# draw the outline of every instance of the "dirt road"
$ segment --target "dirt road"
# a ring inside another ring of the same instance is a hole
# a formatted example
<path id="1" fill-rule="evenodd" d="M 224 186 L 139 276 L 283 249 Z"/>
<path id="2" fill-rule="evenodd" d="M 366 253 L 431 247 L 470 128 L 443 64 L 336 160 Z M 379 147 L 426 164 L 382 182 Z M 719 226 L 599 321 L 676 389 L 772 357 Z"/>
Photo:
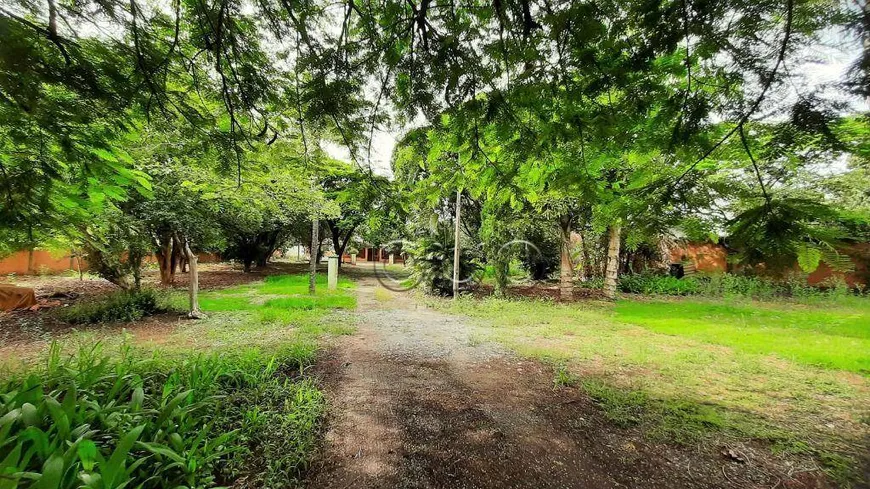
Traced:
<path id="1" fill-rule="evenodd" d="M 553 369 L 537 362 L 519 359 L 500 347 L 479 341 L 473 324 L 460 317 L 447 315 L 418 304 L 408 295 L 388 296 L 371 277 L 359 281 L 358 334 L 343 338 L 320 364 L 319 375 L 330 401 L 330 414 L 324 444 L 309 477 L 308 488 L 537 488 L 818 487 L 818 479 L 781 479 L 757 463 L 742 464 L 721 455 L 721 446 L 679 447 L 649 442 L 638 430 L 618 428 L 608 421 L 591 399 L 576 388 L 553 389 Z"/>

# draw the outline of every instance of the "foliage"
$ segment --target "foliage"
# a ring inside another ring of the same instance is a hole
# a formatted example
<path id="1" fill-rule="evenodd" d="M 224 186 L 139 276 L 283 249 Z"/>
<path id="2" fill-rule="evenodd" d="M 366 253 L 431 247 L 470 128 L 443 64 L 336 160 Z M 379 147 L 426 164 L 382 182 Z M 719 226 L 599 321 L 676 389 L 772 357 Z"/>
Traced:
<path id="1" fill-rule="evenodd" d="M 634 274 L 632 275 L 623 275 L 619 281 L 619 289 L 624 292 L 642 294 L 671 295 L 689 295 L 698 293 L 699 289 L 699 285 L 697 281 L 690 279 L 679 279 L 675 277 L 667 275 L 645 274 Z"/>
<path id="2" fill-rule="evenodd" d="M 520 262 L 533 280 L 543 280 L 549 278 L 552 273 L 559 268 L 560 258 L 560 245 L 559 238 L 556 234 L 555 229 L 548 229 L 538 226 L 530 228 L 522 238 L 534 246 L 522 246 L 520 253 Z"/>
<path id="3" fill-rule="evenodd" d="M 433 235 L 423 236 L 413 243 L 408 251 L 412 259 L 412 265 L 416 282 L 422 285 L 423 289 L 428 293 L 446 296 L 453 295 L 453 274 L 454 248 L 453 234 L 447 227 L 442 225 Z M 481 269 L 477 257 L 473 251 L 467 247 L 462 247 L 460 254 L 460 268 L 459 272 L 460 290 L 466 290 L 476 283 L 475 273 Z"/>
<path id="4" fill-rule="evenodd" d="M 729 242 L 739 249 L 743 262 L 753 265 L 763 263 L 768 270 L 780 272 L 798 262 L 806 271 L 811 272 L 817 267 L 823 251 L 836 255 L 835 248 L 845 238 L 845 233 L 837 226 L 837 213 L 830 206 L 808 199 L 784 198 L 767 201 L 747 209 L 733 218 L 729 223 Z"/>
<path id="5" fill-rule="evenodd" d="M 370 216 L 381 214 L 390 214 L 388 209 L 390 185 L 388 179 L 367 173 L 356 171 L 350 166 L 334 162 L 327 176 L 321 180 L 320 185 L 328 199 L 335 203 L 338 208 L 337 215 L 326 219 L 326 222 L 332 242 L 334 251 L 340 256 L 345 252 L 352 237 L 359 227 L 366 223 Z"/>
<path id="6" fill-rule="evenodd" d="M 761 276 L 739 275 L 722 273 L 710 274 L 701 274 L 681 278 L 653 273 L 626 274 L 620 278 L 619 287 L 622 292 L 652 295 L 674 295 L 678 296 L 695 295 L 718 298 L 725 297 L 741 297 L 759 299 L 794 298 L 798 299 L 827 298 L 832 299 L 851 295 L 853 291 L 841 280 L 833 279 L 816 286 L 807 285 L 805 274 L 793 273 L 784 279 L 777 279 Z M 595 288 L 595 284 L 591 284 L 587 287 Z"/>
<path id="7" fill-rule="evenodd" d="M 225 473 L 221 468 L 244 452 L 275 443 L 296 444 L 297 451 L 276 459 L 286 476 L 294 477 L 303 463 L 323 404 L 320 395 L 309 383 L 293 384 L 284 373 L 306 359 L 289 356 L 267 356 L 255 351 L 230 355 L 198 355 L 176 364 L 137 358 L 126 349 L 118 358 L 107 357 L 98 349 L 84 349 L 70 360 L 62 360 L 55 349 L 45 371 L 9 381 L 0 389 L 2 429 L 0 433 L 0 472 L 15 486 L 19 481 L 34 480 L 39 487 L 76 488 L 161 487 L 206 487 L 237 476 L 248 467 L 237 467 Z M 280 438 L 258 421 L 268 417 L 282 421 L 287 430 Z M 245 405 L 233 405 L 239 399 L 246 399 Z"/>
<path id="8" fill-rule="evenodd" d="M 153 289 L 146 288 L 134 291 L 121 291 L 112 293 L 105 297 L 85 302 L 80 302 L 68 307 L 59 309 L 57 315 L 60 319 L 71 324 L 84 324 L 118 322 L 131 322 L 153 314 L 164 312 L 178 312 L 167 300 L 164 295 Z"/>

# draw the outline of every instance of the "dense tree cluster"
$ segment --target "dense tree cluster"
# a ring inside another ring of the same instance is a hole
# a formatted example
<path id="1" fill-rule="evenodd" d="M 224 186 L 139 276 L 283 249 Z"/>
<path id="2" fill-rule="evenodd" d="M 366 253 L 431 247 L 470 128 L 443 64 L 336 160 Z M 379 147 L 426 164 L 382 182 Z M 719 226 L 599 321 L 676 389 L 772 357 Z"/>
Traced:
<path id="1" fill-rule="evenodd" d="M 836 0 L 590 0 L 586 1 L 504 0 L 457 3 L 427 0 L 325 1 L 312 0 L 12 1 L 0 6 L 0 230 L 6 250 L 58 239 L 83 249 L 102 275 L 127 287 L 138 283 L 138 261 L 152 251 L 159 255 L 162 281 L 170 283 L 176 266 L 201 250 L 220 249 L 249 267 L 262 264 L 287 241 L 327 236 L 338 253 L 347 248 L 356 232 L 382 244 L 400 237 L 438 237 L 452 217 L 451 202 L 459 192 L 466 242 L 494 267 L 500 294 L 510 260 L 520 255 L 533 276 L 549 275 L 556 254 L 565 296 L 578 270 L 601 275 L 611 296 L 626 254 L 652 250 L 660 236 L 673 229 L 729 234 L 747 264 L 774 267 L 797 260 L 807 267 L 836 252 L 838 244 L 867 233 L 868 118 L 854 102 L 867 95 L 868 9 Z M 864 51 L 837 86 L 815 89 L 804 84 L 799 68 L 812 59 L 808 49 L 834 37 Z M 373 175 L 369 163 L 374 132 L 388 123 L 418 126 L 406 134 L 393 157 L 394 183 Z M 328 141 L 347 148 L 351 164 L 330 159 L 322 149 Z M 537 244 L 535 256 L 510 244 L 518 236 Z M 848 164 L 844 172 L 819 171 L 834 164 Z M 576 232 L 583 238 L 577 253 L 569 242 Z"/>

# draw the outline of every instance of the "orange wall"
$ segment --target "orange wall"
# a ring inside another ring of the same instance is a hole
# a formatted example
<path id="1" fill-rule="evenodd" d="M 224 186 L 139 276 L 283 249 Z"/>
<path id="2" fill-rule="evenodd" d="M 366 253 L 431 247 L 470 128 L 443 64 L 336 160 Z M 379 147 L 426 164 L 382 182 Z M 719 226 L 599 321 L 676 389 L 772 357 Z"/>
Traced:
<path id="1" fill-rule="evenodd" d="M 845 248 L 840 252 L 849 256 L 853 264 L 853 270 L 845 273 L 833 270 L 828 264 L 822 262 L 816 270 L 808 275 L 807 282 L 811 285 L 818 285 L 833 276 L 842 276 L 848 285 L 853 287 L 859 284 L 867 285 L 870 281 L 870 243 L 864 243 Z M 671 263 L 679 263 L 685 259 L 695 264 L 697 270 L 703 272 L 724 272 L 728 271 L 727 258 L 727 250 L 721 245 L 710 243 L 686 243 L 671 250 Z M 794 269 L 799 270 L 796 264 Z"/>
<path id="2" fill-rule="evenodd" d="M 694 263 L 697 271 L 706 272 L 727 272 L 727 250 L 722 245 L 711 243 L 688 243 L 671 249 L 671 263 L 679 263 L 688 260 Z"/>
<path id="3" fill-rule="evenodd" d="M 811 285 L 817 285 L 834 276 L 842 276 L 851 288 L 859 284 L 866 285 L 870 282 L 870 242 L 851 246 L 839 251 L 850 257 L 853 264 L 853 270 L 845 273 L 833 270 L 828 264 L 822 262 L 816 270 L 808 276 L 807 282 Z"/>
<path id="4" fill-rule="evenodd" d="M 62 256 L 53 255 L 49 252 L 44 250 L 33 250 L 33 264 L 32 271 L 28 270 L 29 256 L 29 251 L 23 250 L 14 253 L 0 260 L 0 274 L 22 274 L 46 272 L 60 272 L 70 269 L 70 255 L 66 254 Z M 73 260 L 72 266 L 77 266 Z"/>
<path id="5" fill-rule="evenodd" d="M 29 254 L 28 250 L 22 250 L 0 259 L 0 275 L 15 273 L 21 275 L 45 273 L 60 273 L 71 269 L 77 270 L 76 260 L 72 259 L 70 254 L 65 254 L 61 256 L 53 255 L 49 252 L 44 250 L 33 250 L 33 265 L 32 270 L 28 270 Z M 221 261 L 220 256 L 214 253 L 198 253 L 199 263 L 216 263 Z M 143 262 L 148 263 L 157 263 L 155 255 L 150 255 Z M 82 268 L 88 270 L 87 264 L 82 260 Z"/>

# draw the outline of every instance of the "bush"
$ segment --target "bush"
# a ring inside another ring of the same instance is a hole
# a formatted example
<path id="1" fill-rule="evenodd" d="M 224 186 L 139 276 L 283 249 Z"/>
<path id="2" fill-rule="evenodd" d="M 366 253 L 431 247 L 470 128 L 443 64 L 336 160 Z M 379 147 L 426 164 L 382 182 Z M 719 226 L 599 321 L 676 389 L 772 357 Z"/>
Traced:
<path id="1" fill-rule="evenodd" d="M 647 294 L 668 295 L 689 295 L 698 293 L 699 289 L 699 285 L 697 281 L 690 279 L 679 279 L 675 277 L 667 275 L 639 274 L 634 275 L 625 275 L 619 278 L 619 287 L 621 291 L 629 293 Z"/>
<path id="2" fill-rule="evenodd" d="M 58 318 L 72 324 L 89 324 L 107 322 L 126 322 L 135 321 L 149 315 L 177 310 L 169 304 L 168 298 L 153 289 L 143 289 L 136 291 L 119 291 L 97 300 L 79 303 L 58 311 Z"/>
<path id="3" fill-rule="evenodd" d="M 71 488 L 122 488 L 208 487 L 223 484 L 248 473 L 253 453 L 272 454 L 285 486 L 307 462 L 323 406 L 322 396 L 309 381 L 293 382 L 286 373 L 295 372 L 310 359 L 284 354 L 267 356 L 255 351 L 240 354 L 200 356 L 172 364 L 155 360 L 135 360 L 126 349 L 119 359 L 102 355 L 99 348 L 81 351 L 74 359 L 62 362 L 56 346 L 45 371 L 0 385 L 0 473 L 7 488 L 36 481 L 36 487 Z"/>
<path id="4" fill-rule="evenodd" d="M 636 294 L 679 295 L 689 295 L 698 293 L 698 282 L 690 279 L 680 279 L 667 275 L 637 274 L 639 275 L 624 275 L 619 280 L 619 289 L 625 292 Z"/>
<path id="5" fill-rule="evenodd" d="M 436 235 L 420 237 L 410 250 L 415 278 L 423 287 L 426 293 L 448 296 L 453 294 L 453 268 L 454 250 L 452 234 L 442 229 Z M 464 289 L 468 289 L 472 283 L 476 281 L 474 274 L 482 269 L 476 257 L 470 249 L 463 247 L 460 254 L 460 280 L 467 280 L 459 286 Z"/>

